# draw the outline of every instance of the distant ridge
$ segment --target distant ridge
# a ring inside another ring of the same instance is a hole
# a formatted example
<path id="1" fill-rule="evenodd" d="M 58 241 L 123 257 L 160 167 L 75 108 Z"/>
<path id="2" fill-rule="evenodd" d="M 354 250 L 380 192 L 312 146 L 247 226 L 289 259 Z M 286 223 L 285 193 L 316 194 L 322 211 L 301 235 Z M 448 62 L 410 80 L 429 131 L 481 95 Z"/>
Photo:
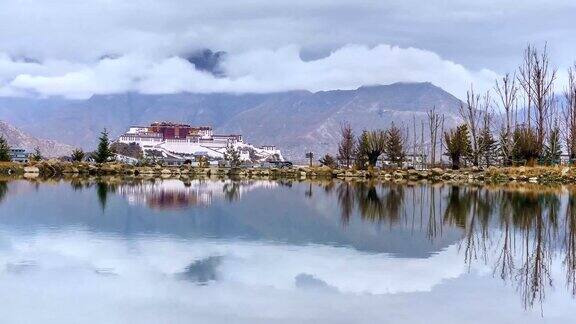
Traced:
<path id="1" fill-rule="evenodd" d="M 39 148 L 42 155 L 48 157 L 57 157 L 67 155 L 69 155 L 73 149 L 71 146 L 51 140 L 37 138 L 25 133 L 19 129 L 3 121 L 0 121 L 0 135 L 4 137 L 12 148 L 23 148 L 29 151 L 33 151 L 35 148 Z"/>
<path id="2" fill-rule="evenodd" d="M 240 94 L 218 93 L 206 94 L 184 93 L 164 95 L 149 95 L 134 93 L 111 95 L 96 95 L 86 100 L 69 100 L 61 98 L 36 99 L 32 98 L 0 98 L 0 118 L 36 136 L 73 144 L 88 149 L 94 149 L 100 130 L 107 128 L 113 138 L 125 131 L 128 126 L 135 124 L 145 124 L 157 120 L 170 120 L 199 125 L 203 124 L 212 125 L 216 131 L 223 133 L 242 133 L 246 141 L 257 145 L 274 144 L 283 150 L 289 158 L 300 159 L 305 151 L 312 151 L 318 155 L 329 152 L 335 155 L 341 121 L 349 121 L 357 133 L 364 129 L 388 127 L 393 121 L 399 125 L 412 126 L 414 116 L 418 125 L 426 116 L 426 111 L 435 106 L 438 112 L 446 114 L 446 127 L 456 122 L 460 100 L 432 83 L 420 83 L 396 83 L 388 85 L 363 86 L 353 90 L 336 90 L 315 92 L 303 91 L 292 91 L 262 94 Z"/>

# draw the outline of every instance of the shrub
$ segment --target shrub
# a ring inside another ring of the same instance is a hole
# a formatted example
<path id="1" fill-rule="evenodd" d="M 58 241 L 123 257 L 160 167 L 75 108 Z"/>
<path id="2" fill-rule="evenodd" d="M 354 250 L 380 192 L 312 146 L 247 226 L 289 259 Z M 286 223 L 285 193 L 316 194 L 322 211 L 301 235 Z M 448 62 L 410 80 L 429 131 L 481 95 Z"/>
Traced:
<path id="1" fill-rule="evenodd" d="M 376 130 L 372 131 L 364 131 L 358 141 L 358 149 L 357 156 L 359 156 L 364 167 L 368 164 L 370 166 L 375 166 L 377 162 L 379 156 L 384 152 L 386 143 L 386 133 L 381 130 Z"/>
<path id="2" fill-rule="evenodd" d="M 72 152 L 71 157 L 72 161 L 76 162 L 80 162 L 84 160 L 85 155 L 84 151 L 80 149 L 76 149 Z"/>
<path id="3" fill-rule="evenodd" d="M 318 161 L 324 166 L 330 167 L 331 168 L 335 168 L 337 167 L 337 163 L 336 159 L 329 154 L 327 154 Z"/>
<path id="4" fill-rule="evenodd" d="M 468 155 L 471 147 L 467 124 L 459 125 L 456 129 L 444 133 L 446 147 L 447 149 L 447 154 L 451 160 L 453 169 L 459 169 L 461 166 L 462 158 Z"/>
<path id="5" fill-rule="evenodd" d="M 538 137 L 536 131 L 532 128 L 524 126 L 520 126 L 515 129 L 513 135 L 513 147 L 512 154 L 513 160 L 517 163 L 524 163 L 530 165 L 534 165 L 541 153 L 541 148 L 539 144 Z"/>

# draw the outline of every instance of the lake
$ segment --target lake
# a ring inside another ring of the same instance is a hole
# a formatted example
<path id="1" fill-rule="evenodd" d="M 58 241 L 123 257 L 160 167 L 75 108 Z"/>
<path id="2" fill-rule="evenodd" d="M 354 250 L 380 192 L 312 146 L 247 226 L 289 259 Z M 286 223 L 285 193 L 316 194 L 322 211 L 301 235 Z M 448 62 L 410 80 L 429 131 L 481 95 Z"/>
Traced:
<path id="1" fill-rule="evenodd" d="M 0 180 L 0 322 L 13 323 L 429 323 L 568 323 L 576 316 L 576 188 L 528 186 L 484 187 L 419 184 L 267 181 L 74 179 L 53 181 Z"/>

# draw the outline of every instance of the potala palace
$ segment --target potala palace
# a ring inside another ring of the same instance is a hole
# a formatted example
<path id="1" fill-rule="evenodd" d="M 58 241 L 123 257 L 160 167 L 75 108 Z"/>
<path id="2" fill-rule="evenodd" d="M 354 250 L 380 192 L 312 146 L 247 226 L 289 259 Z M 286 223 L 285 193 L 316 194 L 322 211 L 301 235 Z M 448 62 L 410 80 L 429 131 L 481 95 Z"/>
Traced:
<path id="1" fill-rule="evenodd" d="M 204 156 L 211 160 L 223 159 L 227 150 L 232 147 L 238 152 L 242 161 L 252 161 L 256 162 L 268 160 L 284 161 L 281 152 L 274 146 L 270 145 L 258 147 L 245 143 L 241 135 L 215 135 L 211 126 L 197 126 L 168 122 L 155 122 L 148 126 L 133 126 L 125 133 L 119 137 L 118 142 L 126 144 L 135 143 L 141 147 L 145 156 L 159 156 L 163 158 L 181 160 L 191 160 L 199 156 Z"/>

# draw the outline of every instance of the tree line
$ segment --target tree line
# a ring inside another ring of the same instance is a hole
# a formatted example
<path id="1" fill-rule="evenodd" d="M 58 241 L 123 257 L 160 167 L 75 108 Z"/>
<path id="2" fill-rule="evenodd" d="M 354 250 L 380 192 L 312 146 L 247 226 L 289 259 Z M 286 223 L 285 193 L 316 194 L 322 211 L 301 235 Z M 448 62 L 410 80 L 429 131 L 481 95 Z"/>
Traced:
<path id="1" fill-rule="evenodd" d="M 341 126 L 337 157 L 326 155 L 320 161 L 323 165 L 364 168 L 375 166 L 380 155 L 391 165 L 401 166 L 409 154 L 413 165 L 417 159 L 423 164 L 430 166 L 448 165 L 455 169 L 468 166 L 559 165 L 564 152 L 570 164 L 576 161 L 576 63 L 567 70 L 568 82 L 561 96 L 556 90 L 557 70 L 550 62 L 547 45 L 540 49 L 530 45 L 524 50 L 522 61 L 516 71 L 504 75 L 496 80 L 492 88 L 479 95 L 472 84 L 459 108 L 458 124 L 450 129 L 445 129 L 445 115 L 439 113 L 434 106 L 428 111 L 418 130 L 415 116 L 411 137 L 409 126 L 398 127 L 393 124 L 389 129 L 364 131 L 357 138 L 348 122 Z"/>
<path id="2" fill-rule="evenodd" d="M 353 166 L 360 169 L 364 169 L 376 166 L 378 160 L 382 155 L 386 156 L 387 161 L 401 168 L 406 156 L 405 149 L 405 135 L 402 130 L 393 123 L 387 130 L 364 130 L 357 138 L 349 122 L 343 123 L 340 130 L 341 140 L 338 146 L 338 156 L 335 158 L 328 154 L 320 159 L 321 164 L 332 167 L 342 166 L 348 168 Z"/>

